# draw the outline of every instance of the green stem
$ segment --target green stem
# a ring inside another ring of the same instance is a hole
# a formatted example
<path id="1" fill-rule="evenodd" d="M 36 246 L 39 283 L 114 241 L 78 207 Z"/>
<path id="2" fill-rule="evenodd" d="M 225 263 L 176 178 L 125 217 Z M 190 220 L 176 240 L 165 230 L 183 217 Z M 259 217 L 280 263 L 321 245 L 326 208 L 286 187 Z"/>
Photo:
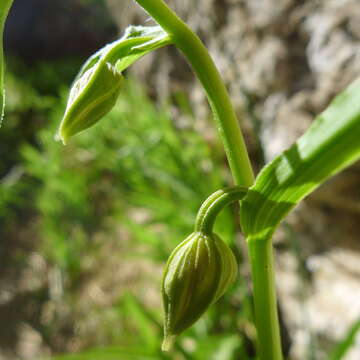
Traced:
<path id="1" fill-rule="evenodd" d="M 5 100 L 3 86 L 4 88 L 4 67 L 3 44 L 3 34 L 5 22 L 7 16 L 13 1 L 14 0 L 1 0 L 0 3 L 0 125 L 1 127 L 2 119 L 4 114 L 4 110 Z"/>
<path id="2" fill-rule="evenodd" d="M 277 309 L 276 292 L 273 263 L 273 252 L 271 240 L 256 240 L 248 239 L 247 243 L 249 252 L 252 272 L 255 313 L 255 317 L 258 341 L 258 354 L 259 360 L 282 360 L 282 356 L 279 325 Z"/>
<path id="3" fill-rule="evenodd" d="M 247 192 L 247 188 L 236 186 L 228 187 L 217 191 L 208 197 L 202 205 L 199 210 L 197 216 L 195 224 L 195 232 L 201 232 L 207 234 L 211 234 L 212 232 L 213 226 L 217 216 L 222 209 L 233 202 L 241 200 L 245 196 Z"/>
<path id="4" fill-rule="evenodd" d="M 13 2 L 13 0 L 2 0 L 0 6 L 0 30 L 3 31 L 5 21 L 11 6 Z"/>
<path id="5" fill-rule="evenodd" d="M 254 177 L 247 151 L 234 109 L 231 103 L 227 90 L 219 73 L 207 50 L 201 41 L 187 25 L 167 6 L 163 0 L 135 0 L 156 20 L 169 35 L 175 44 L 184 54 L 205 89 L 218 128 L 223 141 L 225 150 L 233 176 L 237 185 L 249 187 L 253 184 Z M 274 280 L 273 262 L 271 242 L 250 242 L 248 243 L 253 276 L 255 310 L 257 321 L 260 360 L 281 360 L 282 358 L 276 302 L 276 294 Z M 208 230 L 212 225 L 212 215 L 209 221 L 202 225 L 199 219 L 199 227 L 204 226 Z"/>
<path id="6" fill-rule="evenodd" d="M 202 84 L 205 90 L 217 124 L 218 129 L 222 138 L 231 170 L 237 185 L 249 187 L 253 184 L 254 176 L 244 141 L 235 112 L 220 74 L 217 69 L 206 48 L 196 34 L 161 0 L 134 0 L 140 5 L 154 18 L 169 35 L 172 39 L 177 47 L 181 50 L 191 65 L 195 73 Z"/>

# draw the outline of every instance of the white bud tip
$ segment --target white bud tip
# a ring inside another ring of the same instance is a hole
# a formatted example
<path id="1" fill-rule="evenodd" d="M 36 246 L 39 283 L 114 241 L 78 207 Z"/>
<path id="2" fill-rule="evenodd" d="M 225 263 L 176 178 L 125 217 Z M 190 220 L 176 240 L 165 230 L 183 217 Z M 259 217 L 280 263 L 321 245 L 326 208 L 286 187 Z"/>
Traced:
<path id="1" fill-rule="evenodd" d="M 59 141 L 63 143 L 64 146 L 65 144 L 66 146 L 67 142 L 65 138 L 61 133 L 59 130 L 58 134 L 57 132 L 54 137 L 55 141 Z"/>
<path id="2" fill-rule="evenodd" d="M 174 344 L 176 337 L 175 335 L 168 335 L 170 336 L 165 336 L 165 337 L 162 344 L 162 351 L 166 352 L 171 351 L 172 348 Z"/>

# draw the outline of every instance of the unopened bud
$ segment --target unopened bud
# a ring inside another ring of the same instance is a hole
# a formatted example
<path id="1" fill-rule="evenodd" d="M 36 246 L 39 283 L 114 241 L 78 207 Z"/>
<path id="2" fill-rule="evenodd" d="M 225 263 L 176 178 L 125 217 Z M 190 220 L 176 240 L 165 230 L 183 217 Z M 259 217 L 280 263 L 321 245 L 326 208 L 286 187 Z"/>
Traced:
<path id="1" fill-rule="evenodd" d="M 237 264 L 234 255 L 228 245 L 215 234 L 207 234 L 200 232 L 194 232 L 180 244 L 176 248 L 170 256 L 164 272 L 162 291 L 165 315 L 163 350 L 167 351 L 171 348 L 176 336 L 195 323 L 211 304 L 217 301 L 224 293 L 235 279 L 237 272 Z"/>
<path id="2" fill-rule="evenodd" d="M 98 63 L 86 71 L 73 85 L 71 89 L 65 113 L 60 125 L 59 136 L 64 143 L 66 142 L 69 137 L 92 126 L 111 110 L 115 104 L 121 88 L 123 78 L 120 72 L 115 69 L 110 63 L 99 61 Z"/>

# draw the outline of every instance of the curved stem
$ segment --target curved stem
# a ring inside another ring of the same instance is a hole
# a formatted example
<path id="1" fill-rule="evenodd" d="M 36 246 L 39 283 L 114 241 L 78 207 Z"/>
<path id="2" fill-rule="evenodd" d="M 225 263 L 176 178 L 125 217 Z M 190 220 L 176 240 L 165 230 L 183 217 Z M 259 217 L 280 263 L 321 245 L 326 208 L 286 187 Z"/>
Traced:
<path id="1" fill-rule="evenodd" d="M 221 77 L 207 50 L 201 41 L 183 21 L 167 6 L 163 0 L 134 0 L 139 4 L 154 18 L 169 35 L 175 44 L 184 54 L 205 89 L 219 131 L 223 141 L 225 150 L 233 176 L 237 185 L 249 187 L 253 184 L 254 177 L 246 148 L 236 115 Z M 282 358 L 276 302 L 276 295 L 274 283 L 273 258 L 271 241 L 261 242 L 248 241 L 254 285 L 254 298 L 258 332 L 259 360 L 281 360 Z M 199 212 L 196 226 L 209 231 L 213 223 L 217 207 L 210 211 L 210 205 L 204 205 Z M 217 200 L 216 192 L 209 198 L 209 202 Z M 212 214 L 207 219 L 205 215 L 208 210 Z"/>
<path id="2" fill-rule="evenodd" d="M 217 216 L 222 209 L 233 202 L 241 200 L 245 196 L 247 192 L 247 188 L 236 186 L 228 187 L 217 191 L 208 197 L 202 205 L 199 210 L 197 216 L 195 224 L 195 232 L 200 232 L 208 234 L 212 233 L 213 226 Z"/>
<path id="3" fill-rule="evenodd" d="M 254 177 L 247 151 L 237 118 L 224 83 L 216 67 L 207 50 L 195 33 L 161 0 L 134 0 L 140 5 L 152 16 L 171 37 L 175 44 L 183 53 L 191 65 L 195 73 L 205 89 L 219 131 L 223 141 L 225 150 L 233 176 L 237 185 L 250 187 L 254 181 Z"/>

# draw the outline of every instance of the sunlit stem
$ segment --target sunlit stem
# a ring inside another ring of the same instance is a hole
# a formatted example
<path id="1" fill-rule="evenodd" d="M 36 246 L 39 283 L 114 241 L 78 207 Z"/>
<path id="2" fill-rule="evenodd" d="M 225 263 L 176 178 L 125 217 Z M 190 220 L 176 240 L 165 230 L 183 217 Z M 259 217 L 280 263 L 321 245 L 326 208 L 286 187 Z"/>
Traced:
<path id="1" fill-rule="evenodd" d="M 0 127 L 1 125 L 4 109 L 4 98 L 3 94 L 4 76 L 4 67 L 3 44 L 3 36 L 5 21 L 11 6 L 13 2 L 13 0 L 0 0 Z"/>
<path id="2" fill-rule="evenodd" d="M 0 32 L 1 50 L 1 54 L 2 56 L 3 34 L 5 21 L 7 17 L 8 13 L 13 2 L 13 0 L 1 0 L 0 3 Z"/>
<path id="3" fill-rule="evenodd" d="M 167 6 L 163 0 L 135 0 L 156 20 L 169 35 L 175 44 L 183 53 L 189 62 L 205 90 L 217 124 L 224 146 L 232 173 L 236 184 L 248 188 L 253 184 L 254 178 L 247 151 L 235 112 L 230 100 L 227 90 L 219 73 L 207 50 L 201 41 L 187 25 Z M 271 241 L 264 242 L 248 242 L 253 276 L 255 310 L 257 319 L 259 351 L 259 360 L 281 360 L 282 358 L 276 303 L 276 295 L 274 283 L 273 258 Z M 197 222 L 197 226 L 205 226 L 205 230 L 209 230 L 212 226 L 214 217 L 210 216 L 208 221 L 201 225 L 201 221 Z"/>
<path id="4" fill-rule="evenodd" d="M 2 45 L 3 37 L 3 33 L 5 21 L 7 17 L 8 13 L 13 2 L 13 0 L 1 0 L 0 3 L 0 29 L 1 39 L 1 43 Z"/>
<path id="5" fill-rule="evenodd" d="M 177 48 L 181 50 L 191 65 L 195 73 L 205 90 L 216 121 L 218 130 L 223 141 L 225 150 L 233 176 L 237 185 L 248 187 L 252 185 L 254 178 L 246 147 L 244 141 L 234 109 L 223 81 L 217 69 L 206 48 L 196 34 L 161 0 L 134 0 L 140 5 L 154 18 L 169 35 L 172 39 Z"/>

